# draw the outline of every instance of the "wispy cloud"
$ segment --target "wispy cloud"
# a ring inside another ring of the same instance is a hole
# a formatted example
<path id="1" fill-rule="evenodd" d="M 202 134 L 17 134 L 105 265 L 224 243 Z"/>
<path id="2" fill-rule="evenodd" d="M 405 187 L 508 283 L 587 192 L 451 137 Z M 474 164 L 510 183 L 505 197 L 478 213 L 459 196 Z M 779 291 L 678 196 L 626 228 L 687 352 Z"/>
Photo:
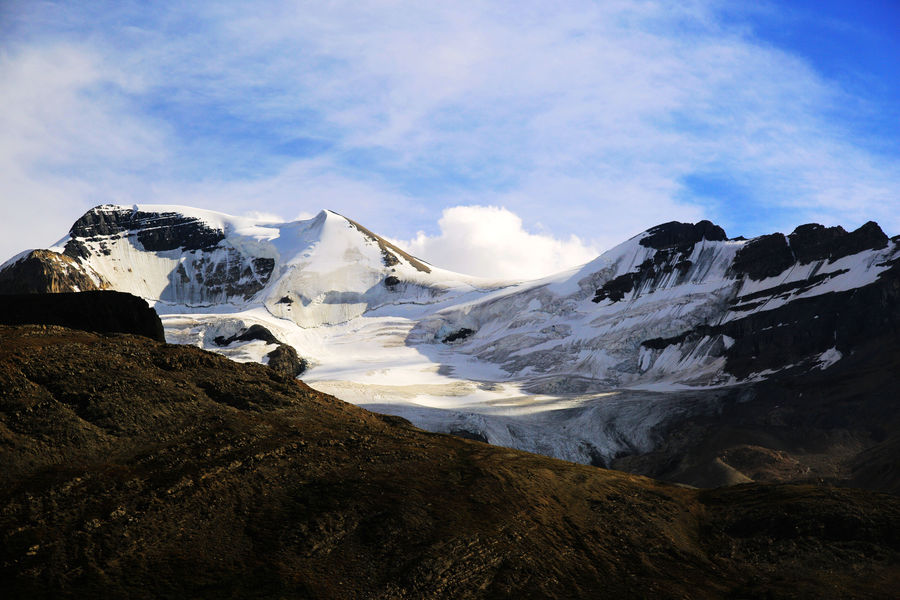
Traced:
<path id="1" fill-rule="evenodd" d="M 854 127 L 860 112 L 881 110 L 818 72 L 801 58 L 759 40 L 739 17 L 724 16 L 715 0 L 678 3 L 639 1 L 543 3 L 463 2 L 443 4 L 383 0 L 347 3 L 157 4 L 151 11 L 139 3 L 117 2 L 82 8 L 67 4 L 8 4 L 9 33 L 4 51 L 0 151 L 4 205 L 24 200 L 46 207 L 40 219 L 13 208 L 15 225 L 4 224 L 3 255 L 44 241 L 50 212 L 59 213 L 56 236 L 65 232 L 72 210 L 107 201 L 181 202 L 235 212 L 266 210 L 288 218 L 328 206 L 396 239 L 445 239 L 438 221 L 447 206 L 504 206 L 523 220 L 522 229 L 562 240 L 574 234 L 589 247 L 606 247 L 662 220 L 712 218 L 736 235 L 786 229 L 809 219 L 852 226 L 874 217 L 891 233 L 900 232 L 898 152 L 875 132 Z"/>
<path id="2" fill-rule="evenodd" d="M 63 236 L 71 223 L 92 203 L 118 197 L 127 197 L 138 173 L 148 174 L 167 157 L 164 136 L 140 114 L 136 114 L 125 97 L 136 86 L 133 78 L 111 66 L 89 48 L 60 44 L 29 47 L 0 53 L 0 167 L 0 192 L 3 208 L 3 248 L 5 257 L 27 247 L 46 245 Z"/>

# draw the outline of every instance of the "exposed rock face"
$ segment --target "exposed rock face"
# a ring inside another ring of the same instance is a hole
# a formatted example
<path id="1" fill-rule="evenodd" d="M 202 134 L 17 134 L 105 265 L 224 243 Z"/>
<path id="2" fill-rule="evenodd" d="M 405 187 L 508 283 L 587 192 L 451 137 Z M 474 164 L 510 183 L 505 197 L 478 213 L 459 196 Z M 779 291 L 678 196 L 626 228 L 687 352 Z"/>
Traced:
<path id="1" fill-rule="evenodd" d="M 865 250 L 885 248 L 888 243 L 889 239 L 875 222 L 870 221 L 851 233 L 847 233 L 842 227 L 827 227 L 817 224 L 808 224 L 799 226 L 788 236 L 793 253 L 801 264 L 807 264 L 817 260 L 827 259 L 831 262 Z"/>
<path id="2" fill-rule="evenodd" d="M 874 283 L 855 289 L 800 298 L 773 309 L 753 312 L 756 305 L 780 294 L 789 294 L 820 282 L 821 278 L 803 281 L 793 285 L 766 290 L 757 296 L 743 296 L 735 300 L 732 310 L 749 311 L 746 316 L 717 325 L 701 325 L 672 338 L 645 340 L 643 346 L 660 351 L 672 345 L 689 345 L 714 336 L 727 336 L 731 341 L 727 349 L 723 348 L 727 371 L 741 380 L 751 374 L 793 366 L 804 366 L 811 358 L 833 349 L 841 356 L 848 355 L 861 345 L 876 340 L 888 347 L 900 344 L 900 261 L 896 261 Z"/>
<path id="3" fill-rule="evenodd" d="M 274 258 L 256 258 L 245 260 L 235 249 L 227 248 L 225 260 L 215 261 L 207 257 L 201 257 L 193 263 L 193 278 L 188 274 L 182 264 L 177 271 L 181 283 L 188 287 L 195 283 L 201 283 L 210 297 L 235 297 L 248 299 L 263 288 L 271 275 L 274 267 Z"/>
<path id="4" fill-rule="evenodd" d="M 674 285 L 683 283 L 692 266 L 692 262 L 687 258 L 693 248 L 693 243 L 685 247 L 668 247 L 658 250 L 653 259 L 649 259 L 640 264 L 636 271 L 624 274 L 609 281 L 596 291 L 593 301 L 597 303 L 607 299 L 617 302 L 623 299 L 628 294 L 637 289 L 658 287 L 666 279 L 674 277 Z"/>
<path id="5" fill-rule="evenodd" d="M 399 419 L 375 415 L 280 377 L 260 365 L 236 363 L 194 347 L 166 345 L 131 336 L 100 337 L 94 334 L 34 327 L 0 328 L 0 574 L 5 599 L 116 597 L 167 598 L 597 598 L 598 594 L 620 598 L 893 597 L 900 558 L 900 499 L 857 490 L 826 487 L 753 485 L 706 491 L 680 488 L 643 478 L 420 431 Z"/>
<path id="6" fill-rule="evenodd" d="M 696 244 L 704 240 L 713 241 L 723 241 L 727 239 L 725 230 L 709 221 L 705 220 L 694 224 L 690 223 L 672 222 L 659 225 L 648 230 L 648 235 L 640 240 L 639 245 L 657 250 L 655 254 L 639 265 L 635 271 L 620 275 L 608 281 L 596 290 L 593 301 L 597 303 L 607 300 L 614 302 L 621 301 L 630 293 L 644 289 L 652 289 L 659 286 L 665 281 L 670 280 L 673 285 L 679 285 L 685 281 L 693 265 L 689 259 Z"/>
<path id="7" fill-rule="evenodd" d="M 797 300 L 773 310 L 751 314 L 745 317 L 725 324 L 720 330 L 736 341 L 726 352 L 728 371 L 739 377 L 745 377 L 750 373 L 800 364 L 805 360 L 834 348 L 842 355 L 848 355 L 862 344 L 875 340 L 887 346 L 900 345 L 900 270 L 896 265 L 875 284 L 854 290 L 826 294 Z"/>
<path id="8" fill-rule="evenodd" d="M 7 325 L 36 324 L 41 325 L 55 325 L 87 331 L 103 333 L 129 333 L 160 341 L 165 341 L 163 326 L 157 313 L 142 299 L 126 293 L 111 291 L 88 291 L 76 293 L 33 294 L 15 295 L 0 295 L 0 323 Z"/>
<path id="9" fill-rule="evenodd" d="M 675 345 L 680 356 L 703 354 L 711 357 L 724 356 L 727 360 L 724 371 L 741 380 L 750 375 L 805 364 L 832 349 L 835 359 L 849 353 L 859 344 L 874 338 L 900 344 L 900 311 L 900 270 L 895 261 L 873 283 L 856 288 L 801 297 L 807 293 L 849 272 L 850 268 L 867 268 L 861 264 L 842 269 L 822 269 L 820 265 L 827 265 L 846 257 L 887 247 L 889 240 L 876 223 L 869 222 L 849 234 L 842 228 L 810 224 L 799 226 L 788 237 L 778 233 L 755 238 L 739 248 L 724 275 L 735 280 L 731 291 L 722 296 L 726 314 L 717 314 L 672 337 L 643 339 L 641 347 L 658 352 Z M 696 267 L 691 260 L 696 244 L 703 240 L 724 241 L 724 231 L 708 222 L 696 224 L 669 223 L 651 229 L 639 244 L 657 251 L 633 270 L 612 278 L 596 290 L 593 302 L 617 302 L 677 286 L 688 288 L 696 279 Z M 816 266 L 808 276 L 750 288 L 753 292 L 737 294 L 747 280 L 755 282 L 778 277 L 793 267 Z M 886 267 L 889 263 L 879 263 L 876 267 Z"/>
<path id="10" fill-rule="evenodd" d="M 0 294 L 21 294 L 74 292 L 107 289 L 110 284 L 89 267 L 68 256 L 47 250 L 33 250 L 28 255 L 6 265 L 0 272 Z"/>
<path id="11" fill-rule="evenodd" d="M 473 329 L 467 328 L 463 328 L 449 333 L 441 340 L 445 343 L 450 343 L 468 338 L 470 336 L 475 333 Z"/>
<path id="12" fill-rule="evenodd" d="M 900 386 L 900 344 L 876 338 L 858 343 L 853 351 L 829 368 L 805 371 L 800 368 L 780 372 L 763 381 L 735 386 L 727 390 L 715 411 L 672 419 L 658 431 L 660 445 L 653 451 L 642 455 L 622 456 L 612 462 L 612 467 L 668 480 L 712 487 L 748 480 L 763 481 L 830 481 L 900 494 L 900 405 L 896 391 Z"/>
<path id="13" fill-rule="evenodd" d="M 745 275 L 753 280 L 761 280 L 779 275 L 796 262 L 784 234 L 776 233 L 761 236 L 750 241 L 736 254 L 732 269 L 739 275 Z"/>

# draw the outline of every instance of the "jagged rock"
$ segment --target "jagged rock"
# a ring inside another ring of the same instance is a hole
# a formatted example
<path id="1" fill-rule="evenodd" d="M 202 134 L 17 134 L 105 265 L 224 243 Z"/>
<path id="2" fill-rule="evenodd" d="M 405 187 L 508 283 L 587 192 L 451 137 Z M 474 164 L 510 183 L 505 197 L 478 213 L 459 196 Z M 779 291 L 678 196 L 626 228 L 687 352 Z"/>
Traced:
<path id="1" fill-rule="evenodd" d="M 788 236 L 790 247 L 796 259 L 801 264 L 807 264 L 817 260 L 822 260 L 830 258 L 832 248 L 848 233 L 840 226 L 832 227 L 825 227 L 819 224 L 812 223 L 799 226 Z"/>
<path id="2" fill-rule="evenodd" d="M 868 221 L 857 229 L 851 232 L 839 240 L 835 245 L 831 252 L 831 261 L 835 260 L 867 250 L 884 249 L 890 241 L 888 237 L 875 221 Z"/>
<path id="3" fill-rule="evenodd" d="M 886 247 L 889 241 L 888 237 L 875 222 L 870 221 L 854 231 L 849 233 L 839 226 L 833 227 L 827 227 L 817 224 L 808 224 L 797 227 L 789 237 L 791 248 L 800 264 L 806 264 L 814 261 L 828 259 L 830 263 L 841 258 L 867 250 L 880 249 Z"/>
<path id="4" fill-rule="evenodd" d="M 66 254 L 74 257 L 82 255 L 78 238 L 92 238 L 132 232 L 136 232 L 137 239 L 147 251 L 162 251 L 180 248 L 187 250 L 208 250 L 218 245 L 225 237 L 222 231 L 208 227 L 198 219 L 173 212 L 157 213 L 107 206 L 94 207 L 74 223 L 70 231 L 72 239 L 66 246 Z"/>
<path id="5" fill-rule="evenodd" d="M 725 231 L 709 221 L 705 220 L 694 224 L 675 221 L 659 225 L 648 230 L 648 235 L 640 240 L 639 245 L 657 250 L 653 257 L 646 260 L 634 271 L 620 275 L 608 281 L 596 290 L 593 302 L 598 303 L 606 299 L 615 302 L 623 300 L 628 293 L 647 287 L 653 288 L 677 270 L 676 281 L 682 281 L 694 264 L 688 259 L 694 248 L 695 244 L 703 240 L 722 241 L 727 239 Z"/>
<path id="6" fill-rule="evenodd" d="M 142 299 L 127 293 L 111 291 L 88 291 L 75 293 L 0 295 L 0 323 L 7 325 L 33 324 L 38 325 L 55 325 L 87 331 L 102 333 L 127 333 L 144 336 L 157 341 L 165 341 L 163 326 L 155 310 Z"/>
<path id="7" fill-rule="evenodd" d="M 0 294 L 21 294 L 74 292 L 106 289 L 110 286 L 107 281 L 89 267 L 68 256 L 48 250 L 33 250 L 27 255 L 9 263 L 0 272 Z"/>
<path id="8" fill-rule="evenodd" d="M 733 265 L 733 271 L 738 274 L 744 274 L 754 280 L 760 280 L 779 275 L 796 263 L 805 264 L 820 260 L 834 261 L 866 250 L 881 249 L 887 246 L 889 239 L 875 222 L 870 221 L 851 233 L 846 232 L 841 226 L 827 227 L 814 223 L 798 226 L 787 238 L 779 233 L 761 236 L 752 240 L 738 252 Z"/>
<path id="9" fill-rule="evenodd" d="M 265 256 L 249 256 L 225 241 L 225 233 L 222 228 L 208 224 L 200 218 L 173 212 L 154 212 L 103 204 L 90 210 L 77 220 L 70 230 L 70 238 L 65 247 L 64 254 L 87 262 L 109 256 L 118 245 L 118 254 L 129 251 L 128 246 L 139 251 L 158 252 L 181 250 L 183 258 L 170 274 L 165 299 L 200 303 L 237 298 L 248 299 L 264 288 L 274 271 L 275 259 Z"/>
<path id="10" fill-rule="evenodd" d="M 624 297 L 634 289 L 635 280 L 640 277 L 640 272 L 636 273 L 627 273 L 617 277 L 607 282 L 596 291 L 593 301 L 598 303 L 604 300 L 608 299 L 613 302 L 621 301 Z"/>
<path id="11" fill-rule="evenodd" d="M 734 340 L 725 352 L 727 372 L 741 380 L 753 373 L 799 365 L 813 357 L 833 348 L 842 353 L 850 353 L 854 348 L 874 340 L 879 340 L 888 346 L 900 344 L 900 262 L 896 262 L 875 283 L 852 290 L 822 294 L 807 298 L 801 298 L 773 309 L 750 313 L 743 317 L 718 325 L 703 324 L 691 330 L 666 339 L 656 338 L 643 341 L 642 345 L 647 348 L 657 350 L 711 336 L 725 335 Z M 752 305 L 740 304 L 742 310 Z"/>
<path id="12" fill-rule="evenodd" d="M 653 258 L 645 261 L 639 265 L 636 271 L 624 274 L 612 279 L 596 290 L 593 302 L 598 303 L 606 299 L 615 302 L 623 300 L 626 294 L 647 287 L 652 288 L 660 284 L 667 277 L 676 272 L 676 282 L 682 281 L 688 273 L 693 265 L 692 261 L 685 259 L 690 253 L 692 246 L 685 248 L 668 248 L 657 251 Z"/>
<path id="13" fill-rule="evenodd" d="M 280 341 L 265 326 L 255 324 L 230 337 L 218 336 L 212 341 L 218 346 L 223 347 L 238 342 L 263 341 L 277 347 L 266 355 L 268 360 L 268 366 L 285 377 L 294 378 L 303 373 L 308 366 L 308 362 L 299 356 L 295 348 Z"/>

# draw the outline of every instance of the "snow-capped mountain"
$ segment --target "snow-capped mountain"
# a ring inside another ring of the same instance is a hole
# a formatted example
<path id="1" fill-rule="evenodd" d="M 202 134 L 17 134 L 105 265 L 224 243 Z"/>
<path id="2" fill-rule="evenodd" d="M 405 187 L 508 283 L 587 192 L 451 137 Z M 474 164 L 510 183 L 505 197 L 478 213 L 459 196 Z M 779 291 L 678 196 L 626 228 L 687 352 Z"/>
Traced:
<path id="1" fill-rule="evenodd" d="M 724 230 L 705 221 L 695 224 L 670 223 L 653 228 L 612 249 L 571 274 L 565 274 L 503 290 L 473 302 L 448 308 L 420 321 L 411 338 L 420 342 L 441 337 L 447 331 L 472 332 L 456 345 L 456 351 L 499 365 L 514 377 L 531 379 L 542 389 L 577 391 L 593 387 L 645 386 L 663 384 L 715 385 L 764 376 L 768 372 L 799 365 L 820 366 L 839 359 L 857 334 L 832 323 L 827 305 L 835 295 L 866 288 L 896 266 L 900 249 L 872 222 L 853 232 L 813 225 L 800 226 L 789 237 L 778 234 L 748 240 L 727 240 Z M 815 339 L 807 332 L 776 356 L 757 347 L 782 331 L 805 331 L 808 326 L 818 330 Z"/>
<path id="2" fill-rule="evenodd" d="M 413 257 L 358 224 L 330 211 L 322 211 L 312 219 L 287 223 L 275 223 L 177 206 L 116 207 L 107 205 L 93 209 L 76 221 L 67 237 L 58 244 L 64 255 L 79 259 L 117 288 L 162 304 L 192 307 L 264 305 L 272 314 L 306 327 L 345 322 L 386 303 L 429 302 L 457 288 L 476 285 L 476 279 L 439 270 Z"/>
<path id="3" fill-rule="evenodd" d="M 100 206 L 86 213 L 53 249 L 70 270 L 81 270 L 100 285 L 144 297 L 161 313 L 168 341 L 199 345 L 239 360 L 267 361 L 274 344 L 293 346 L 310 366 L 302 378 L 312 386 L 373 409 L 405 416 L 420 426 L 577 461 L 610 464 L 616 457 L 651 452 L 662 444 L 673 423 L 718 412 L 739 386 L 789 374 L 811 373 L 834 367 L 863 343 L 900 328 L 900 246 L 871 222 L 852 232 L 815 225 L 802 225 L 789 235 L 773 234 L 749 240 L 731 239 L 711 222 L 663 224 L 645 231 L 577 269 L 532 282 L 491 281 L 442 270 L 412 256 L 352 220 L 327 210 L 311 219 L 285 223 L 231 216 L 183 206 Z M 0 279 L 23 266 L 24 253 L 0 267 Z"/>

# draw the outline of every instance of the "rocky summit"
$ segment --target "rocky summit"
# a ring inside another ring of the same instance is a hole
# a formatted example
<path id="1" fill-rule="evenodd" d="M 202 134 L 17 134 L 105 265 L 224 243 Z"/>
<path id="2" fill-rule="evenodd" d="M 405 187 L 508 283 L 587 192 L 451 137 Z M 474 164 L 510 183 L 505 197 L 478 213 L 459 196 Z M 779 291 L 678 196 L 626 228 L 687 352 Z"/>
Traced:
<path id="1" fill-rule="evenodd" d="M 893 598 L 900 584 L 900 498 L 829 486 L 749 484 L 704 491 L 420 430 L 403 419 L 370 413 L 334 398 L 261 364 L 240 364 L 195 347 L 172 345 L 129 334 L 99 334 L 44 325 L 0 326 L 0 582 L 3 598 L 598 598 Z"/>

